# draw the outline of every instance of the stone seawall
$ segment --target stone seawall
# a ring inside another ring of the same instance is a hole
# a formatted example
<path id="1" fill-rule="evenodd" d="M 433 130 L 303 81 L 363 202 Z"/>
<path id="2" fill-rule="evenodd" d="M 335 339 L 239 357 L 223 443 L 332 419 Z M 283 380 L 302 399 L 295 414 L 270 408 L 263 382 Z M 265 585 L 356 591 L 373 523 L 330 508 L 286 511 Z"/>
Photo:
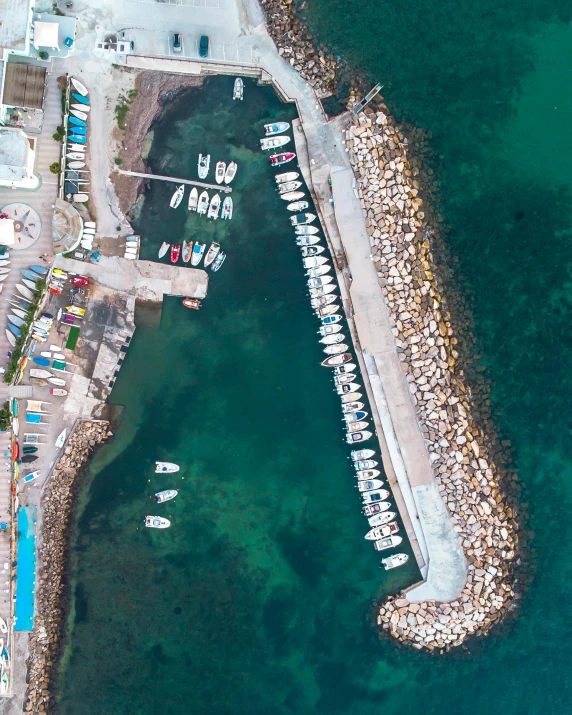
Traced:
<path id="1" fill-rule="evenodd" d="M 53 685 L 65 624 L 68 596 L 66 592 L 66 570 L 69 566 L 67 553 L 68 549 L 71 511 L 74 503 L 76 479 L 94 448 L 112 435 L 107 422 L 80 422 L 65 447 L 64 452 L 55 466 L 46 488 L 41 536 L 42 542 L 39 551 L 34 632 L 30 638 L 30 654 L 28 662 L 28 689 L 25 700 L 24 713 L 48 713 L 53 711 L 55 705 Z"/>

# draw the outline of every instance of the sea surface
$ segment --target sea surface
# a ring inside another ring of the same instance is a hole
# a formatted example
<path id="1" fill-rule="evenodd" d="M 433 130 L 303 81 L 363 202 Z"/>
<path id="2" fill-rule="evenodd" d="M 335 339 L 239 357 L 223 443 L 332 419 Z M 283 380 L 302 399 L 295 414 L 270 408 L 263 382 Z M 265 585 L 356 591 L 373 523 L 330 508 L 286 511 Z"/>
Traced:
<path id="1" fill-rule="evenodd" d="M 193 177 L 199 150 L 236 159 L 235 217 L 229 226 L 196 221 L 184 209 L 166 210 L 171 189 L 155 183 L 149 192 L 138 228 L 144 238 L 144 257 L 153 257 L 161 241 L 220 236 L 229 258 L 213 277 L 202 312 L 185 311 L 176 299 L 166 300 L 161 314 L 143 312 L 112 398 L 126 409 L 114 441 L 98 452 L 86 481 L 74 544 L 74 598 L 69 645 L 59 683 L 62 714 L 274 714 L 399 715 L 412 711 L 428 715 L 489 713 L 508 715 L 559 715 L 571 711 L 572 629 L 570 625 L 572 470 L 570 464 L 571 339 L 570 334 L 572 180 L 571 5 L 553 2 L 382 2 L 310 0 L 308 13 L 314 30 L 338 52 L 386 85 L 387 102 L 398 117 L 429 130 L 438 157 L 449 245 L 459 262 L 461 288 L 473 297 L 480 352 L 493 386 L 492 398 L 503 437 L 511 440 L 527 506 L 531 541 L 525 554 L 531 581 L 514 618 L 468 646 L 441 656 L 420 653 L 379 638 L 372 623 L 374 601 L 417 577 L 413 566 L 388 574 L 378 570 L 379 558 L 363 540 L 364 528 L 341 430 L 339 403 L 323 367 L 299 259 L 264 157 L 255 149 L 264 119 L 294 116 L 269 90 L 247 84 L 243 106 L 230 103 L 231 81 L 222 77 L 186 94 L 157 125 L 150 159 L 153 170 Z M 140 528 L 146 513 L 162 513 L 174 523 L 165 533 Z M 180 462 L 183 470 L 173 478 L 153 475 L 153 461 L 160 458 Z M 174 486 L 182 490 L 175 501 L 157 508 L 149 498 L 156 489 Z"/>

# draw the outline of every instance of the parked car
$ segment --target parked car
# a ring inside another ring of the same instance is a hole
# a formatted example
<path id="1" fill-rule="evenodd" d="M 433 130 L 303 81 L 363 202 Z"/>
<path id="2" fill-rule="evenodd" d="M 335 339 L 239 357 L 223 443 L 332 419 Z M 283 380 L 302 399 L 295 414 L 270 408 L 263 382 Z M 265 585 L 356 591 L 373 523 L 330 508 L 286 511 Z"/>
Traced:
<path id="1" fill-rule="evenodd" d="M 209 49 L 209 37 L 204 35 L 200 37 L 199 50 L 199 55 L 204 58 L 208 57 Z"/>
<path id="2" fill-rule="evenodd" d="M 180 53 L 182 50 L 182 38 L 180 34 L 181 33 L 174 33 L 173 38 L 173 51 L 176 53 Z"/>
<path id="3" fill-rule="evenodd" d="M 72 283 L 77 286 L 88 286 L 90 285 L 90 281 L 87 277 L 80 275 L 75 275 L 72 279 Z"/>

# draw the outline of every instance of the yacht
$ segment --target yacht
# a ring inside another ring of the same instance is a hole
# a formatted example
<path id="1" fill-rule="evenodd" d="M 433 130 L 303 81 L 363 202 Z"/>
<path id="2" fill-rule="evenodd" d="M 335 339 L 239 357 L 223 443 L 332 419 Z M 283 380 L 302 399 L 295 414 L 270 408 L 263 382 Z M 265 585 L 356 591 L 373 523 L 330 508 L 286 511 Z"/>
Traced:
<path id="1" fill-rule="evenodd" d="M 389 570 L 403 565 L 407 562 L 409 558 L 406 554 L 401 553 L 393 555 L 382 560 L 382 564 L 385 570 Z"/>
<path id="2" fill-rule="evenodd" d="M 366 534 L 364 538 L 371 541 L 377 541 L 375 540 L 386 538 L 395 534 L 399 532 L 399 525 L 395 522 L 391 522 L 381 526 L 375 527 L 369 530 Z"/>
<path id="3" fill-rule="evenodd" d="M 381 551 L 389 549 L 397 546 L 401 544 L 403 540 L 401 536 L 390 536 L 383 539 L 377 540 L 374 543 L 374 547 L 377 551 Z"/>
<path id="4" fill-rule="evenodd" d="M 145 516 L 145 526 L 149 528 L 164 529 L 170 527 L 171 523 L 168 519 L 158 516 Z"/>
<path id="5" fill-rule="evenodd" d="M 170 500 L 174 499 L 178 494 L 178 490 L 174 489 L 167 489 L 169 490 L 164 490 L 157 493 L 155 495 L 157 503 L 163 503 Z"/>

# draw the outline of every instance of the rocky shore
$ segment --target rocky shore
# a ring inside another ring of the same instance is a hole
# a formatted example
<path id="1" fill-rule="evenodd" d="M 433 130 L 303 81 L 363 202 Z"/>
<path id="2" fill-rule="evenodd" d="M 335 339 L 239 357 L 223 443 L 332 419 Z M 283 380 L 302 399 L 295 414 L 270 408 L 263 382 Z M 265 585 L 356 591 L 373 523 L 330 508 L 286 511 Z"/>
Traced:
<path id="1" fill-rule="evenodd" d="M 39 549 L 34 632 L 30 638 L 30 654 L 28 662 L 28 689 L 25 700 L 24 713 L 48 713 L 53 711 L 55 703 L 52 685 L 60 652 L 68 601 L 66 574 L 68 563 L 69 528 L 77 478 L 94 448 L 112 435 L 108 422 L 80 422 L 68 442 L 61 457 L 54 468 L 45 492 L 41 544 Z"/>

